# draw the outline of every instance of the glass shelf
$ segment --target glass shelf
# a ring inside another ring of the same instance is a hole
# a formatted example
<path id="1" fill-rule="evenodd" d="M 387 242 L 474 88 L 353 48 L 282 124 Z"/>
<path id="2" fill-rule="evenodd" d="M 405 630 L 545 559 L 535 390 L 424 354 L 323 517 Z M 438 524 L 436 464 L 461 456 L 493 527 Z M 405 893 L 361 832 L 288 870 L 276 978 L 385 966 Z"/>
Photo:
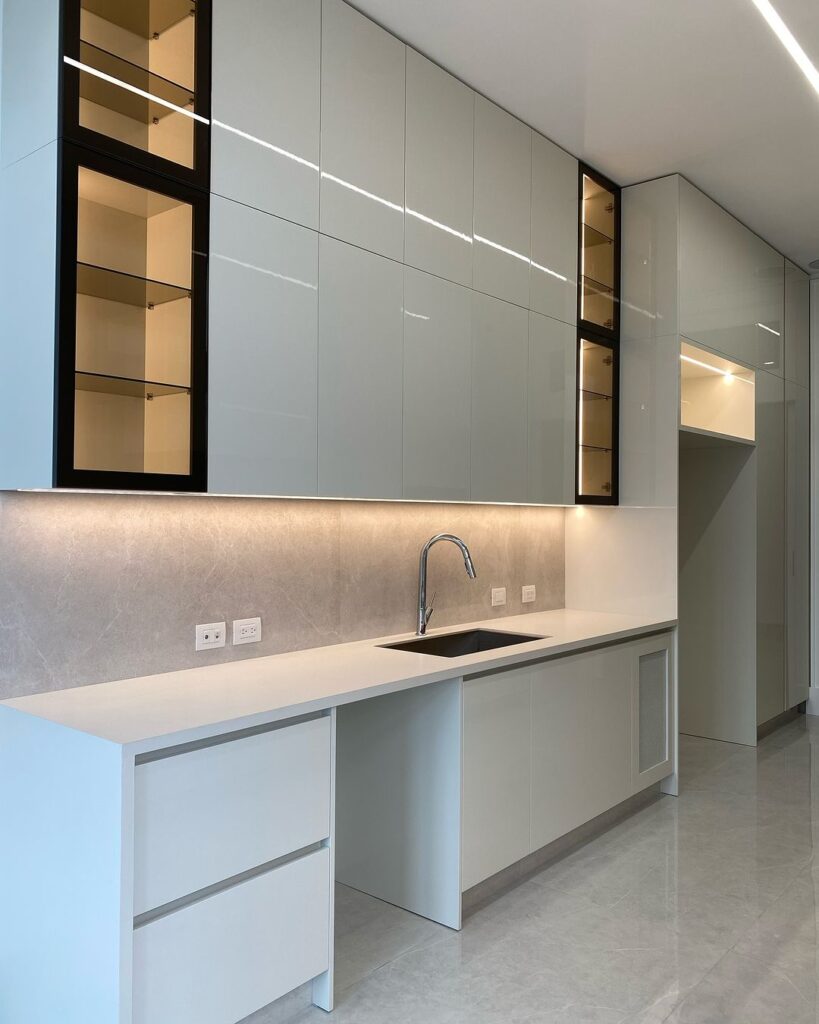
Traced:
<path id="1" fill-rule="evenodd" d="M 156 398 L 172 395 L 191 394 L 189 386 L 157 382 L 76 371 L 75 376 L 75 390 L 113 395 L 130 398 L 140 398 L 150 401 Z"/>
<path id="2" fill-rule="evenodd" d="M 614 293 L 613 287 L 596 280 L 588 275 L 583 275 L 584 286 L 588 288 L 591 293 L 597 295 L 612 297 Z"/>
<path id="3" fill-rule="evenodd" d="M 85 41 L 80 41 L 81 62 L 124 83 L 181 108 L 193 110 L 195 102 L 192 90 L 162 77 L 140 66 Z M 166 117 L 177 112 L 162 104 L 138 95 L 125 88 L 97 77 L 84 71 L 80 76 L 80 95 L 82 99 L 145 125 L 159 122 Z"/>
<path id="4" fill-rule="evenodd" d="M 160 35 L 194 13 L 197 5 L 196 0 L 128 0 L 124 3 L 120 0 L 82 0 L 82 9 L 143 38 L 149 39 L 156 34 Z"/>
<path id="5" fill-rule="evenodd" d="M 580 445 L 580 448 L 586 451 L 594 452 L 609 453 L 609 454 L 614 450 L 611 448 L 603 447 L 584 443 Z"/>
<path id="6" fill-rule="evenodd" d="M 584 224 L 583 228 L 584 234 L 584 246 L 588 247 L 604 245 L 613 245 L 614 239 L 596 228 L 589 224 Z"/>
<path id="7" fill-rule="evenodd" d="M 613 397 L 612 395 L 599 392 L 584 387 L 580 389 L 583 397 L 589 401 L 611 401 Z"/>
<path id="8" fill-rule="evenodd" d="M 156 281 L 94 265 L 78 262 L 77 267 L 77 293 L 148 309 L 170 302 L 192 297 L 189 289 L 163 282 Z"/>

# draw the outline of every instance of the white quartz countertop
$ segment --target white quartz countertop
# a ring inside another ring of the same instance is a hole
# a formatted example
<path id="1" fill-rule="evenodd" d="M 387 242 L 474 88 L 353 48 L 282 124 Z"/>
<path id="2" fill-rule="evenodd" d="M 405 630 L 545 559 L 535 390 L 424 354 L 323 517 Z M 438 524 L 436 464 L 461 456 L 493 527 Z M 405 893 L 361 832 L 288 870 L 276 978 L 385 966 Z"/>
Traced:
<path id="1" fill-rule="evenodd" d="M 6 700 L 0 706 L 34 716 L 127 747 L 135 753 L 251 727 L 421 685 L 515 665 L 675 626 L 677 621 L 644 616 L 563 609 L 430 630 L 430 635 L 476 628 L 531 634 L 545 638 L 454 659 L 382 648 L 380 644 L 412 639 L 410 634 L 337 645 L 79 687 Z"/>

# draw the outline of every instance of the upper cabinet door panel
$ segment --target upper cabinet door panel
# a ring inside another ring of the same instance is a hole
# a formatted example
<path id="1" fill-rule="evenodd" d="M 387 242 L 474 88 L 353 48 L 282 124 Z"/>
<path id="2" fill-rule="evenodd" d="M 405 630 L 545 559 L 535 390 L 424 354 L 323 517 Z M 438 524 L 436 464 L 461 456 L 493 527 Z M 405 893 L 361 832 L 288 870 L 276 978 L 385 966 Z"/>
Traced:
<path id="1" fill-rule="evenodd" d="M 211 204 L 210 310 L 209 335 L 209 490 L 218 493 L 315 495 L 317 491 L 317 435 L 318 235 L 312 231 L 214 195 Z"/>
<path id="2" fill-rule="evenodd" d="M 403 267 L 399 264 L 330 238 L 320 237 L 319 345 L 319 494 L 334 497 L 402 498 L 402 344 Z"/>
<path id="3" fill-rule="evenodd" d="M 404 291 L 404 498 L 438 500 L 469 500 L 471 357 L 471 294 L 469 289 L 406 267 Z"/>
<path id="4" fill-rule="evenodd" d="M 532 187 L 530 309 L 570 324 L 575 324 L 577 317 L 577 293 L 576 274 L 578 262 L 578 161 L 537 133 L 532 134 Z"/>
<path id="5" fill-rule="evenodd" d="M 532 132 L 527 126 L 481 96 L 475 97 L 474 255 L 473 284 L 474 289 L 529 308 L 529 289 L 531 214 Z"/>
<path id="6" fill-rule="evenodd" d="M 784 366 L 786 378 L 807 388 L 810 384 L 809 345 L 810 281 L 806 274 L 789 261 L 785 261 L 785 295 Z"/>
<path id="7" fill-rule="evenodd" d="M 782 376 L 783 289 L 784 260 L 773 249 L 705 195 L 682 179 L 680 185 L 680 334 L 726 355 Z"/>
<path id="8" fill-rule="evenodd" d="M 527 417 L 528 327 L 529 313 L 518 306 L 475 292 L 473 296 L 473 357 L 471 475 L 471 497 L 473 501 L 522 502 L 527 501 Z"/>
<path id="9" fill-rule="evenodd" d="M 528 416 L 529 502 L 549 504 L 573 504 L 575 497 L 575 445 L 577 349 L 576 331 L 569 324 L 530 311 L 529 318 Z"/>
<path id="10" fill-rule="evenodd" d="M 339 0 L 323 0 L 321 134 L 321 231 L 398 261 L 404 258 L 404 166 L 406 46 Z"/>
<path id="11" fill-rule="evenodd" d="M 313 228 L 318 228 L 320 116 L 321 0 L 274 0 L 265 4 L 255 0 L 213 0 L 212 129 L 212 192 Z"/>
<path id="12" fill-rule="evenodd" d="M 465 286 L 472 286 L 472 257 L 474 93 L 460 82 L 411 49 L 407 51 L 407 83 L 405 263 Z"/>

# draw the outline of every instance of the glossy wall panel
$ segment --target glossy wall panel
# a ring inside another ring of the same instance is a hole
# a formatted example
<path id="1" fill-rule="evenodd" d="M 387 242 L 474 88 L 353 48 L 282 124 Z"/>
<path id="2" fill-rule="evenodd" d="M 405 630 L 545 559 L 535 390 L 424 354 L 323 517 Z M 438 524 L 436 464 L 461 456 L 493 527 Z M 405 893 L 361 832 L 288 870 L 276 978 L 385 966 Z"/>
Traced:
<path id="1" fill-rule="evenodd" d="M 317 489 L 318 235 L 312 231 L 214 195 L 211 206 L 209 373 L 209 490 L 220 493 L 316 495 Z"/>
<path id="2" fill-rule="evenodd" d="M 471 498 L 476 501 L 526 502 L 527 498 L 527 416 L 526 411 L 528 364 L 528 311 L 519 307 L 474 291 L 473 296 L 473 359 L 471 469 Z"/>
<path id="3" fill-rule="evenodd" d="M 320 116 L 321 0 L 275 0 L 266 4 L 253 0 L 213 0 L 212 101 L 212 192 L 313 228 L 318 228 Z"/>
<path id="4" fill-rule="evenodd" d="M 577 312 L 578 174 L 578 160 L 537 133 L 532 133 L 531 234 L 530 309 L 570 324 L 576 324 Z"/>
<path id="5" fill-rule="evenodd" d="M 470 500 L 471 337 L 471 292 L 466 288 L 407 267 L 404 272 L 403 454 L 403 497 L 414 499 L 447 500 Z"/>
<path id="6" fill-rule="evenodd" d="M 321 111 L 321 232 L 399 261 L 404 257 L 404 163 L 406 46 L 340 0 L 323 0 Z"/>
<path id="7" fill-rule="evenodd" d="M 810 680 L 810 395 L 808 389 L 786 380 L 785 385 L 786 419 L 787 481 L 786 493 L 787 507 L 786 590 L 787 629 L 786 646 L 787 685 L 786 689 L 787 707 L 791 708 L 807 699 Z"/>
<path id="8" fill-rule="evenodd" d="M 529 287 L 531 216 L 532 132 L 525 124 L 481 96 L 475 95 L 474 261 L 473 288 L 524 307 L 529 305 Z"/>
<path id="9" fill-rule="evenodd" d="M 473 144 L 475 95 L 469 88 L 415 51 L 407 49 L 406 109 L 406 180 L 405 263 L 465 286 L 472 286 Z"/>
<path id="10" fill-rule="evenodd" d="M 350 245 L 321 236 L 319 248 L 319 495 L 340 497 L 402 498 L 403 266 Z"/>
<path id="11" fill-rule="evenodd" d="M 810 385 L 810 362 L 809 339 L 810 309 L 810 280 L 806 274 L 786 259 L 785 267 L 784 363 L 785 376 L 788 380 L 806 387 Z"/>
<path id="12" fill-rule="evenodd" d="M 534 503 L 557 504 L 573 504 L 575 495 L 575 423 L 577 347 L 575 330 L 571 325 L 530 311 L 529 318 L 529 360 L 527 376 L 528 482 L 527 500 Z"/>

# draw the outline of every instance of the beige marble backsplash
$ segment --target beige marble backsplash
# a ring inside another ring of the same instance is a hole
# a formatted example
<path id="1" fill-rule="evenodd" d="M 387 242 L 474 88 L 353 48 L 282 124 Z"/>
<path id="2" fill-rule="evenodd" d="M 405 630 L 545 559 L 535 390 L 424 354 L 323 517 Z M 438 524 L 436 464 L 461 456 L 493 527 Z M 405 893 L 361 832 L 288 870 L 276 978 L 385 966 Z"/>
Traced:
<path id="1" fill-rule="evenodd" d="M 0 698 L 414 630 L 418 554 L 423 543 L 435 532 L 455 532 L 470 545 L 479 578 L 468 580 L 460 554 L 453 545 L 437 545 L 430 557 L 429 590 L 436 593 L 433 626 L 564 607 L 564 510 L 556 508 L 274 500 L 267 499 L 6 492 L 0 495 Z M 222 620 L 229 624 L 226 648 L 201 654 L 194 651 L 194 624 Z M 264 639 L 258 644 L 234 647 L 229 643 L 231 620 L 260 615 Z M 490 587 L 507 587 L 507 607 L 491 609 Z M 519 590 L 524 583 L 537 585 L 537 602 L 522 606 Z"/>

